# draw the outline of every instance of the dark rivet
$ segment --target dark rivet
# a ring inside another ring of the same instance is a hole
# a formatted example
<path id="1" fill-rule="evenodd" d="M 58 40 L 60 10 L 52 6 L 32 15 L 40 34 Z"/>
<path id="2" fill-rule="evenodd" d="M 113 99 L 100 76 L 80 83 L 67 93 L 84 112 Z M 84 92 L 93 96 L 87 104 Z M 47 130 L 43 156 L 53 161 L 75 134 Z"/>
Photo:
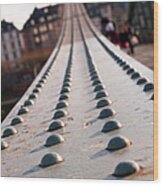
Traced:
<path id="1" fill-rule="evenodd" d="M 63 161 L 63 158 L 57 153 L 49 153 L 45 155 L 43 156 L 45 157 L 43 157 L 39 166 L 44 168 L 50 166 L 54 165 L 55 164 L 59 163 Z"/>
<path id="2" fill-rule="evenodd" d="M 16 117 L 12 119 L 11 124 L 12 125 L 16 125 L 24 122 L 24 119 L 22 117 L 18 116 L 16 116 Z"/>
<path id="3" fill-rule="evenodd" d="M 128 75 L 132 74 L 132 72 L 133 74 L 135 70 L 132 68 L 130 68 L 127 72 Z"/>
<path id="4" fill-rule="evenodd" d="M 39 96 L 35 93 L 33 93 L 29 95 L 29 99 L 35 99 Z"/>
<path id="5" fill-rule="evenodd" d="M 122 62 L 118 65 L 120 65 L 120 67 L 124 66 L 126 63 L 127 62 Z"/>
<path id="6" fill-rule="evenodd" d="M 7 148 L 9 147 L 7 146 L 9 146 L 7 142 L 3 140 L 1 140 L 1 150 L 3 150 Z"/>
<path id="7" fill-rule="evenodd" d="M 19 115 L 21 115 L 29 112 L 29 109 L 27 107 L 23 107 L 19 109 L 18 114 Z"/>
<path id="8" fill-rule="evenodd" d="M 143 84 L 147 82 L 147 79 L 145 78 L 141 78 L 137 81 L 137 85 L 139 85 Z"/>
<path id="9" fill-rule="evenodd" d="M 104 89 L 104 86 L 100 84 L 98 85 L 96 85 L 94 89 L 94 92 L 99 91 Z"/>
<path id="10" fill-rule="evenodd" d="M 64 142 L 64 138 L 59 134 L 55 134 L 50 136 L 49 136 L 46 141 L 45 146 L 47 147 L 52 146 L 57 144 L 62 143 Z"/>
<path id="11" fill-rule="evenodd" d="M 64 80 L 64 84 L 66 82 L 72 82 L 72 79 L 70 78 L 65 78 Z"/>
<path id="12" fill-rule="evenodd" d="M 143 91 L 146 91 L 144 92 L 149 91 L 154 89 L 154 87 L 153 83 L 149 83 L 145 84 Z"/>
<path id="13" fill-rule="evenodd" d="M 63 87 L 60 93 L 62 94 L 64 93 L 68 93 L 72 90 L 71 89 L 67 87 Z"/>
<path id="14" fill-rule="evenodd" d="M 121 149 L 127 147 L 131 145 L 131 141 L 125 137 L 121 136 L 116 136 L 118 137 L 113 137 L 109 142 L 106 149 L 110 151 L 113 151 Z"/>
<path id="15" fill-rule="evenodd" d="M 100 91 L 96 94 L 95 99 L 99 99 L 105 97 L 109 96 L 108 95 L 107 92 L 104 91 Z"/>
<path id="16" fill-rule="evenodd" d="M 65 126 L 63 122 L 58 120 L 59 121 L 55 121 L 51 123 L 48 129 L 48 131 L 52 131 L 57 130 L 64 127 Z"/>
<path id="17" fill-rule="evenodd" d="M 71 85 L 71 83 L 69 82 L 65 82 L 64 84 L 63 82 L 63 87 L 70 87 Z"/>
<path id="18" fill-rule="evenodd" d="M 39 83 L 35 86 L 38 88 L 42 88 L 44 85 L 41 83 Z"/>
<path id="19" fill-rule="evenodd" d="M 94 80 L 92 84 L 94 86 L 102 83 L 101 82 L 100 80 L 99 80 Z"/>
<path id="20" fill-rule="evenodd" d="M 120 129 L 122 127 L 121 123 L 116 120 L 111 120 L 107 122 L 106 122 L 104 126 L 103 127 L 102 132 L 106 133 L 114 130 Z"/>
<path id="21" fill-rule="evenodd" d="M 67 114 L 67 112 L 63 110 L 57 110 L 54 115 L 53 119 L 58 119 L 62 117 L 65 117 Z"/>
<path id="22" fill-rule="evenodd" d="M 35 88 L 33 91 L 33 93 L 40 93 L 41 91 L 41 89 L 39 88 Z"/>
<path id="23" fill-rule="evenodd" d="M 115 111 L 113 109 L 107 108 L 108 109 L 103 109 L 100 113 L 98 118 L 101 119 L 108 118 L 106 117 L 111 117 L 115 115 Z"/>
<path id="24" fill-rule="evenodd" d="M 100 78 L 96 75 L 95 75 L 91 77 L 91 80 L 99 79 Z"/>
<path id="25" fill-rule="evenodd" d="M 89 74 L 92 76 L 97 75 L 97 72 L 95 71 L 93 71 Z"/>
<path id="26" fill-rule="evenodd" d="M 39 83 L 44 83 L 44 85 L 47 81 L 47 80 L 43 78 L 43 79 L 40 80 Z"/>
<path id="27" fill-rule="evenodd" d="M 96 108 L 100 108 L 106 106 L 111 105 L 111 101 L 106 99 L 101 99 L 103 100 L 99 100 L 97 103 Z"/>
<path id="28" fill-rule="evenodd" d="M 27 100 L 24 102 L 24 106 L 27 106 L 34 105 L 34 101 L 29 99 L 30 100 Z"/>
<path id="29" fill-rule="evenodd" d="M 65 100 L 69 98 L 69 95 L 64 93 L 64 94 L 61 95 L 59 99 L 61 102 L 61 100 Z"/>
<path id="30" fill-rule="evenodd" d="M 60 109 L 68 106 L 68 103 L 66 101 L 62 101 L 60 102 L 56 105 L 56 109 Z"/>
<path id="31" fill-rule="evenodd" d="M 3 133 L 2 137 L 4 138 L 15 134 L 17 133 L 17 130 L 13 127 L 8 127 L 10 128 L 6 128 Z"/>
<path id="32" fill-rule="evenodd" d="M 128 161 L 120 162 L 116 167 L 113 175 L 117 177 L 123 177 L 128 176 L 132 174 L 136 173 L 140 171 L 140 166 L 134 161 L 130 161 L 132 160 Z"/>
<path id="33" fill-rule="evenodd" d="M 150 99 L 153 100 L 154 100 L 154 94 L 153 94 Z"/>
<path id="34" fill-rule="evenodd" d="M 137 72 L 136 72 L 132 74 L 131 79 L 136 79 L 140 77 L 140 74 Z"/>
<path id="35" fill-rule="evenodd" d="M 126 70 L 130 68 L 130 67 L 127 63 L 124 67 L 123 65 L 123 70 Z"/>

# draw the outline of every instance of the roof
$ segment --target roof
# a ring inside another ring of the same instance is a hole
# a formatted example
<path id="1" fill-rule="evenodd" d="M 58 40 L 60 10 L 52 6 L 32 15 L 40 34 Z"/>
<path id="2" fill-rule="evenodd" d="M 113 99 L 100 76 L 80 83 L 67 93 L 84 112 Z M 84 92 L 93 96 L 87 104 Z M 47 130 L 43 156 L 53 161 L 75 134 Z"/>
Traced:
<path id="1" fill-rule="evenodd" d="M 13 30 L 18 30 L 12 22 L 8 22 L 4 20 L 2 20 L 1 23 L 1 31 L 4 32 L 9 32 Z"/>

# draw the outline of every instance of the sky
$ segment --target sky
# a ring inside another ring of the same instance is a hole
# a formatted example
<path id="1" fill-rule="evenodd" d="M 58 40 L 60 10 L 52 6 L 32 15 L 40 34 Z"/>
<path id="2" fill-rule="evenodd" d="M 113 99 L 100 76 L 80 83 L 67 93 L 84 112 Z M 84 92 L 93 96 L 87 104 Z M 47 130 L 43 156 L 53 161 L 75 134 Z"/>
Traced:
<path id="1" fill-rule="evenodd" d="M 0 10 L 1 16 L 1 20 L 5 19 L 5 20 L 9 22 L 13 22 L 16 27 L 20 30 L 22 29 L 23 25 L 32 13 L 35 7 L 39 8 L 50 5 L 55 5 L 51 3 L 45 4 L 47 3 L 42 4 L 36 3 L 32 3 L 34 4 L 16 4 L 0 5 L 1 12 Z"/>

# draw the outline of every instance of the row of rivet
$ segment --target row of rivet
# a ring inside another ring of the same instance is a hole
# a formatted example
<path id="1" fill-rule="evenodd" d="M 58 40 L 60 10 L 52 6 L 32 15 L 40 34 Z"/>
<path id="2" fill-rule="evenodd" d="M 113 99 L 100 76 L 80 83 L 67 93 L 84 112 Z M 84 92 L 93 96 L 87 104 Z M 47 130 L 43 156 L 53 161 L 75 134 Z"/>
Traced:
<path id="1" fill-rule="evenodd" d="M 29 96 L 27 100 L 24 101 L 24 103 L 19 110 L 17 114 L 18 116 L 14 117 L 10 123 L 11 127 L 8 127 L 4 129 L 2 136 L 2 138 L 5 138 L 13 135 L 17 133 L 17 129 L 14 127 L 15 125 L 23 123 L 24 121 L 23 117 L 19 116 L 24 114 L 25 114 L 29 112 L 29 108 L 27 107 L 34 105 L 34 100 L 38 98 L 38 96 L 41 91 L 41 90 L 47 82 L 47 81 L 49 77 L 51 68 L 58 54 L 62 44 L 65 33 L 65 29 L 63 29 L 62 36 L 61 40 L 60 41 L 58 48 L 53 59 L 47 68 L 45 72 L 42 76 L 41 78 L 35 86 L 35 87 L 32 92 Z M 9 147 L 8 143 L 6 141 L 2 140 L 1 143 L 1 150 L 3 150 Z M 64 28 L 66 27 L 66 23 L 65 22 Z"/>
<path id="2" fill-rule="evenodd" d="M 120 162 L 116 167 L 114 172 L 113 175 L 117 177 L 124 177 L 137 172 L 140 170 L 140 166 L 134 161 L 123 161 L 125 162 Z M 114 151 L 119 150 L 123 148 L 129 147 L 132 143 L 128 138 L 121 136 L 115 136 L 117 137 L 113 137 L 109 142 L 106 148 L 106 150 L 110 151 Z M 104 89 L 104 85 L 103 87 L 98 77 L 98 75 L 93 64 L 92 59 L 88 50 L 88 48 L 85 42 L 86 53 L 88 57 L 89 64 L 88 64 L 91 77 L 91 80 L 97 79 L 96 83 L 93 83 L 93 85 L 97 83 L 98 85 L 99 86 L 100 86 L 99 91 L 101 91 L 100 89 Z M 106 122 L 102 130 L 104 133 L 119 129 L 122 127 L 121 123 L 116 120 L 110 120 Z M 99 119 L 103 119 L 111 117 L 115 115 L 115 111 L 113 109 L 105 108 L 100 113 L 98 117 Z M 107 106 L 108 106 L 112 103 L 111 102 L 110 100 L 102 99 L 97 103 L 96 108 L 101 108 Z M 96 94 L 96 99 L 101 98 L 107 96 L 107 93 L 103 91 L 103 92 L 98 93 L 98 97 Z M 83 40 L 85 40 L 80 24 L 80 22 L 79 21 L 79 26 L 81 31 L 81 35 L 83 35 Z M 136 77 L 132 77 L 133 79 Z"/>
<path id="3" fill-rule="evenodd" d="M 65 126 L 64 122 L 60 120 L 60 119 L 65 117 L 68 114 L 66 110 L 64 110 L 67 106 L 68 108 L 68 103 L 67 101 L 69 97 L 69 94 L 71 90 L 72 80 L 71 69 L 72 71 L 72 63 L 73 45 L 73 22 L 71 18 L 71 27 L 72 31 L 71 40 L 71 44 L 70 51 L 68 59 L 68 63 L 65 74 L 62 86 L 60 93 L 59 101 L 56 106 L 55 108 L 56 110 L 53 117 L 54 120 L 50 125 L 47 131 L 50 132 L 63 128 Z M 45 167 L 51 166 L 58 163 L 62 162 L 63 160 L 62 156 L 55 152 L 50 153 L 46 154 L 45 154 L 41 160 L 41 162 L 39 165 L 39 166 L 44 168 Z M 64 139 L 62 135 L 58 134 L 54 134 L 54 135 L 49 136 L 46 141 L 45 144 L 46 147 L 50 147 L 64 142 Z"/>

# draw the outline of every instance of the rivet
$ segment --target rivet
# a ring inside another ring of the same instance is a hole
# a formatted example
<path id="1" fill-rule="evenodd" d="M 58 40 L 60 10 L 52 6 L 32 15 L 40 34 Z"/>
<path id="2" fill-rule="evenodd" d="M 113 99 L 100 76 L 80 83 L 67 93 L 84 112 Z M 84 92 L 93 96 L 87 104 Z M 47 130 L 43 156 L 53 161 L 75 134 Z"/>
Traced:
<path id="1" fill-rule="evenodd" d="M 33 93 L 29 95 L 29 99 L 35 99 L 39 96 L 35 93 Z"/>
<path id="2" fill-rule="evenodd" d="M 10 128 L 6 128 L 3 132 L 2 138 L 3 138 L 13 135 L 17 133 L 17 130 L 13 127 L 8 127 Z"/>
<path id="3" fill-rule="evenodd" d="M 136 173 L 140 171 L 140 166 L 134 161 L 130 161 L 132 160 L 128 161 L 120 162 L 116 167 L 113 175 L 117 177 L 123 177 L 128 176 L 132 174 Z"/>
<path id="4" fill-rule="evenodd" d="M 27 99 L 24 103 L 24 106 L 27 106 L 34 105 L 34 101 L 30 99 L 28 101 Z"/>
<path id="5" fill-rule="evenodd" d="M 144 92 L 149 91 L 154 89 L 154 87 L 153 83 L 149 83 L 145 84 L 143 91 L 146 91 Z"/>
<path id="6" fill-rule="evenodd" d="M 91 77 L 91 81 L 98 79 L 100 78 L 96 75 L 95 75 Z"/>
<path id="7" fill-rule="evenodd" d="M 9 147 L 7 146 L 9 146 L 7 142 L 3 140 L 1 140 L 1 150 L 3 150 L 7 148 Z"/>
<path id="8" fill-rule="evenodd" d="M 67 87 L 63 87 L 60 93 L 62 94 L 64 93 L 68 93 L 72 90 L 71 89 Z"/>
<path id="9" fill-rule="evenodd" d="M 100 84 L 98 85 L 96 85 L 94 89 L 94 92 L 99 91 L 104 89 L 104 86 Z"/>
<path id="10" fill-rule="evenodd" d="M 101 82 L 101 81 L 97 79 L 98 80 L 94 80 L 92 84 L 94 86 L 102 83 Z"/>
<path id="11" fill-rule="evenodd" d="M 33 91 L 33 93 L 40 93 L 41 91 L 41 89 L 39 88 L 35 88 Z"/>
<path id="12" fill-rule="evenodd" d="M 99 100 L 97 103 L 96 108 L 99 108 L 104 107 L 110 105 L 111 105 L 112 102 L 111 101 L 106 99 L 101 99 L 103 100 Z"/>
<path id="13" fill-rule="evenodd" d="M 133 73 L 134 73 L 135 70 L 133 68 L 129 68 L 131 69 L 127 70 L 127 74 L 129 75 Z"/>
<path id="14" fill-rule="evenodd" d="M 109 142 L 106 149 L 110 151 L 113 151 L 121 149 L 127 147 L 131 145 L 131 141 L 125 137 L 121 136 L 116 136 L 118 137 L 113 137 Z"/>
<path id="15" fill-rule="evenodd" d="M 109 96 L 108 95 L 108 93 L 104 91 L 100 91 L 96 94 L 95 99 L 99 99 L 105 97 Z"/>
<path id="16" fill-rule="evenodd" d="M 21 107 L 18 112 L 18 115 L 21 115 L 29 112 L 29 109 L 26 107 Z"/>
<path id="17" fill-rule="evenodd" d="M 61 95 L 59 99 L 61 102 L 61 100 L 65 100 L 69 98 L 69 95 L 65 93 Z"/>
<path id="18" fill-rule="evenodd" d="M 42 88 L 44 85 L 41 83 L 39 83 L 35 86 L 38 88 Z"/>
<path id="19" fill-rule="evenodd" d="M 56 105 L 56 109 L 60 109 L 68 106 L 68 103 L 66 101 L 62 101 L 60 102 Z"/>
<path id="20" fill-rule="evenodd" d="M 72 82 L 72 79 L 70 78 L 65 78 L 64 80 L 64 84 L 66 82 Z"/>
<path id="21" fill-rule="evenodd" d="M 67 112 L 63 110 L 57 110 L 54 115 L 53 119 L 58 119 L 62 117 L 65 117 L 67 114 Z"/>
<path id="22" fill-rule="evenodd" d="M 44 156 L 41 160 L 41 162 L 39 166 L 45 168 L 49 166 L 51 166 L 55 164 L 59 163 L 63 161 L 63 158 L 57 153 L 49 153 L 45 155 Z"/>
<path id="23" fill-rule="evenodd" d="M 123 70 L 126 70 L 130 68 L 130 67 L 127 63 L 124 67 L 123 65 Z"/>
<path id="24" fill-rule="evenodd" d="M 105 118 L 114 116 L 116 112 L 112 109 L 108 108 L 107 109 L 103 109 L 100 113 L 99 115 L 99 119 L 104 119 Z"/>
<path id="25" fill-rule="evenodd" d="M 122 61 L 119 65 L 121 67 L 125 65 L 127 63 Z"/>
<path id="26" fill-rule="evenodd" d="M 136 72 L 132 74 L 131 79 L 136 79 L 140 77 L 140 74 L 137 72 Z"/>
<path id="27" fill-rule="evenodd" d="M 137 81 L 137 85 L 139 85 L 143 84 L 147 82 L 147 79 L 145 78 L 141 78 Z"/>
<path id="28" fill-rule="evenodd" d="M 18 116 L 16 116 L 16 117 L 12 119 L 11 124 L 12 125 L 16 125 L 24 122 L 24 119 L 22 117 Z"/>
<path id="29" fill-rule="evenodd" d="M 52 122 L 49 127 L 48 130 L 48 131 L 52 131 L 57 130 L 64 127 L 65 126 L 63 122 L 59 120 Z"/>
<path id="30" fill-rule="evenodd" d="M 106 122 L 104 126 L 103 127 L 102 132 L 106 133 L 114 130 L 120 129 L 122 127 L 121 123 L 116 120 L 111 120 L 107 122 Z"/>
<path id="31" fill-rule="evenodd" d="M 63 139 L 62 135 L 58 134 L 54 134 L 54 135 L 49 136 L 46 141 L 45 144 L 46 147 L 49 147 L 57 144 L 65 142 L 64 141 L 64 137 Z"/>
<path id="32" fill-rule="evenodd" d="M 44 85 L 47 81 L 47 80 L 43 78 L 38 82 L 40 83 L 44 83 Z"/>
<path id="33" fill-rule="evenodd" d="M 65 82 L 64 84 L 63 82 L 63 87 L 70 87 L 72 84 L 69 82 Z"/>

